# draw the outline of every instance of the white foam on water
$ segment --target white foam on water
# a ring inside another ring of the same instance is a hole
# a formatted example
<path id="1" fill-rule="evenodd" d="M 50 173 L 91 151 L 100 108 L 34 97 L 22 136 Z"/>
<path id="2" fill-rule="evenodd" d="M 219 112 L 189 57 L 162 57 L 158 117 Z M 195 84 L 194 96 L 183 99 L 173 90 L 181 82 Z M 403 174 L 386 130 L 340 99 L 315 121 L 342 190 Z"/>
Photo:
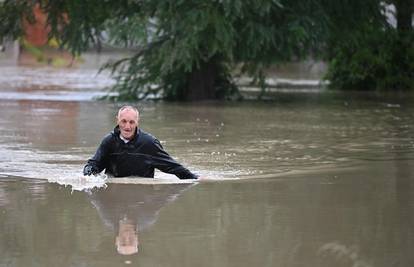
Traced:
<path id="1" fill-rule="evenodd" d="M 84 176 L 80 173 L 75 174 L 71 174 L 61 175 L 60 174 L 54 177 L 46 179 L 49 182 L 71 187 L 72 191 L 86 191 L 91 190 L 95 188 L 104 188 L 107 186 L 106 183 L 107 182 L 106 175 L 100 175 Z"/>

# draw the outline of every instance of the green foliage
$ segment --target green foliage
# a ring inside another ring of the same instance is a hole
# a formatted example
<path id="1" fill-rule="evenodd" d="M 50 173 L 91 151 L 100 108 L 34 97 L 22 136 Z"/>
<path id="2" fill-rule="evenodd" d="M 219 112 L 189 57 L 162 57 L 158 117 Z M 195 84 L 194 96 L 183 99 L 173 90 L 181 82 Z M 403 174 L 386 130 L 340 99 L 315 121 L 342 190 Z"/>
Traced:
<path id="1" fill-rule="evenodd" d="M 9 36 L 17 37 L 21 35 L 21 17 L 30 18 L 31 7 L 38 2 L 48 15 L 48 22 L 51 27 L 50 37 L 59 40 L 61 45 L 77 56 L 92 46 L 100 48 L 103 43 L 111 46 L 126 47 L 132 51 L 132 56 L 103 66 L 112 72 L 118 83 L 111 89 L 119 94 L 116 99 L 129 100 L 156 97 L 172 100 L 192 100 L 198 94 L 203 98 L 240 98 L 233 77 L 246 74 L 253 77 L 259 87 L 265 88 L 263 70 L 272 64 L 324 55 L 330 66 L 328 77 L 335 88 L 396 88 L 411 87 L 412 59 L 411 39 L 402 39 L 387 25 L 384 14 L 384 1 L 376 0 L 334 0 L 181 0 L 97 0 L 7 1 L 0 2 L 0 37 Z M 399 3 L 412 0 L 400 0 Z"/>
<path id="2" fill-rule="evenodd" d="M 106 20 L 104 27 L 106 30 L 106 39 L 105 43 L 111 46 L 119 48 L 123 48 L 127 47 L 131 48 L 145 46 L 145 45 L 150 34 L 149 30 L 151 26 L 148 22 L 143 19 L 139 14 L 131 14 L 131 16 L 126 18 L 124 17 L 116 17 Z"/>
<path id="3" fill-rule="evenodd" d="M 198 89 L 194 87 L 194 75 L 200 75 L 200 84 L 210 84 L 213 88 L 214 94 L 205 93 L 215 97 L 224 98 L 237 91 L 232 78 L 236 69 L 257 77 L 263 68 L 270 64 L 304 56 L 308 54 L 309 49 L 317 43 L 319 30 L 317 17 L 321 14 L 316 1 L 282 0 L 249 0 L 227 1 L 181 0 L 138 1 L 126 0 L 57 0 L 55 1 L 39 1 L 43 9 L 49 14 L 48 21 L 52 29 L 50 36 L 61 41 L 61 46 L 70 50 L 73 54 L 78 55 L 93 45 L 99 47 L 105 42 L 116 46 L 125 45 L 136 50 L 131 58 L 105 65 L 112 70 L 118 82 L 113 89 L 120 93 L 119 99 L 139 99 L 153 95 L 157 95 L 170 99 L 186 99 Z M 12 11 L 14 18 L 22 14 L 18 9 Z M 13 1 L 15 7 L 21 8 L 21 2 Z M 11 23 L 18 23 L 18 19 L 9 18 Z M 11 0 L 9 6 L 14 7 Z"/>
<path id="4" fill-rule="evenodd" d="M 370 32 L 364 31 L 355 36 L 358 42 L 347 42 L 337 46 L 335 49 L 335 54 L 330 62 L 328 72 L 325 78 L 330 81 L 330 87 L 335 89 L 356 90 L 389 90 L 414 89 L 414 54 L 413 37 L 402 38 L 394 29 L 380 30 L 374 29 Z"/>
<path id="5" fill-rule="evenodd" d="M 20 1 L 18 5 L 15 0 L 6 0 L 0 3 L 0 39 L 3 37 L 8 37 L 13 39 L 17 39 L 18 37 L 22 36 L 23 32 L 22 25 L 22 17 L 26 17 L 29 21 L 33 22 L 34 20 L 32 12 L 33 5 L 35 4 L 31 1 Z"/>
<path id="6" fill-rule="evenodd" d="M 330 88 L 348 90 L 387 90 L 410 89 L 414 88 L 414 59 L 413 34 L 412 29 L 402 34 L 400 30 L 387 23 L 385 2 L 374 0 L 368 0 L 354 3 L 353 1 L 344 6 L 326 3 L 326 9 L 329 14 L 330 22 L 329 37 L 327 41 L 327 50 L 328 72 L 325 78 L 330 81 Z M 401 0 L 398 4 L 404 3 L 409 4 L 410 0 Z M 341 16 L 340 10 L 344 11 Z"/>
<path id="7" fill-rule="evenodd" d="M 205 64 L 214 66 L 218 73 L 214 80 L 215 98 L 240 97 L 232 80 L 235 68 L 252 76 L 258 76 L 263 68 L 273 63 L 306 56 L 311 47 L 316 48 L 318 28 L 315 18 L 320 14 L 317 8 L 309 8 L 311 1 L 172 1 L 148 1 L 142 5 L 142 13 L 149 15 L 145 20 L 153 22 L 150 26 L 142 24 L 144 28 L 148 28 L 152 30 L 147 36 L 148 42 L 134 57 L 116 64 L 111 65 L 118 82 L 114 90 L 121 93 L 120 98 L 140 98 L 164 92 L 163 97 L 174 100 L 179 99 L 185 99 L 189 92 L 189 80 L 192 73 L 199 71 Z"/>
<path id="8" fill-rule="evenodd" d="M 102 38 L 101 33 L 105 30 L 104 23 L 111 15 L 111 6 L 107 1 L 93 0 L 84 1 L 82 0 L 73 0 L 69 1 L 61 0 L 55 0 L 53 1 L 40 1 L 43 9 L 48 15 L 48 22 L 51 26 L 50 38 L 54 37 L 61 41 L 61 46 L 64 47 L 70 51 L 75 55 L 79 55 L 90 47 L 91 44 L 96 45 L 100 50 Z"/>

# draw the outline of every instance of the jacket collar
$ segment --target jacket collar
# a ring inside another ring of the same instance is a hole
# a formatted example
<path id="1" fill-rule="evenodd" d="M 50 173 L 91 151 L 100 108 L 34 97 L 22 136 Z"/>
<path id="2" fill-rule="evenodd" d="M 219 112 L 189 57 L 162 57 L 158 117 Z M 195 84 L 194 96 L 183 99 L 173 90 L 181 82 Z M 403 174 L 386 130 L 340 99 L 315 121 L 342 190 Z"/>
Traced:
<path id="1" fill-rule="evenodd" d="M 120 139 L 121 139 L 120 136 L 121 130 L 120 132 L 119 125 L 118 125 L 114 128 L 113 132 L 116 137 Z M 133 138 L 129 141 L 132 142 L 134 142 L 138 137 L 141 131 L 138 127 L 137 127 Z"/>

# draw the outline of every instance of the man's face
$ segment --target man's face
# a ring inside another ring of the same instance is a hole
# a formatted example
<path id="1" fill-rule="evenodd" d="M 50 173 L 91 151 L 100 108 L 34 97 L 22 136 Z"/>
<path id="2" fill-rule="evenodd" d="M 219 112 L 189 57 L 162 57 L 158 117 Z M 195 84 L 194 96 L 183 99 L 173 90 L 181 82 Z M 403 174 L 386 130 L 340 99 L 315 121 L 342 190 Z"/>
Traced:
<path id="1" fill-rule="evenodd" d="M 136 112 L 134 110 L 130 109 L 125 109 L 120 112 L 117 119 L 117 122 L 119 126 L 121 134 L 122 137 L 128 140 L 132 139 L 134 136 L 136 129 L 138 126 L 138 116 Z"/>

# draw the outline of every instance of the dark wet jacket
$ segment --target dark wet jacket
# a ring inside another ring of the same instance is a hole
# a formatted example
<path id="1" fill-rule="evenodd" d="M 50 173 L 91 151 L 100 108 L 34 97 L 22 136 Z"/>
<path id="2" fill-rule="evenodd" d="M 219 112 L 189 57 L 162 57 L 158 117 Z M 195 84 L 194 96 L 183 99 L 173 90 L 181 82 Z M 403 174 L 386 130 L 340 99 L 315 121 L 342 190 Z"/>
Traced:
<path id="1" fill-rule="evenodd" d="M 94 156 L 88 160 L 87 165 L 92 165 L 99 173 L 105 169 L 107 173 L 116 177 L 136 176 L 143 177 L 154 177 L 154 168 L 158 169 L 164 172 L 176 175 L 179 179 L 197 179 L 197 176 L 184 167 L 172 158 L 163 148 L 159 141 L 151 135 L 139 129 L 133 139 L 126 143 L 120 138 L 120 131 L 118 125 L 114 130 L 103 139 Z"/>

